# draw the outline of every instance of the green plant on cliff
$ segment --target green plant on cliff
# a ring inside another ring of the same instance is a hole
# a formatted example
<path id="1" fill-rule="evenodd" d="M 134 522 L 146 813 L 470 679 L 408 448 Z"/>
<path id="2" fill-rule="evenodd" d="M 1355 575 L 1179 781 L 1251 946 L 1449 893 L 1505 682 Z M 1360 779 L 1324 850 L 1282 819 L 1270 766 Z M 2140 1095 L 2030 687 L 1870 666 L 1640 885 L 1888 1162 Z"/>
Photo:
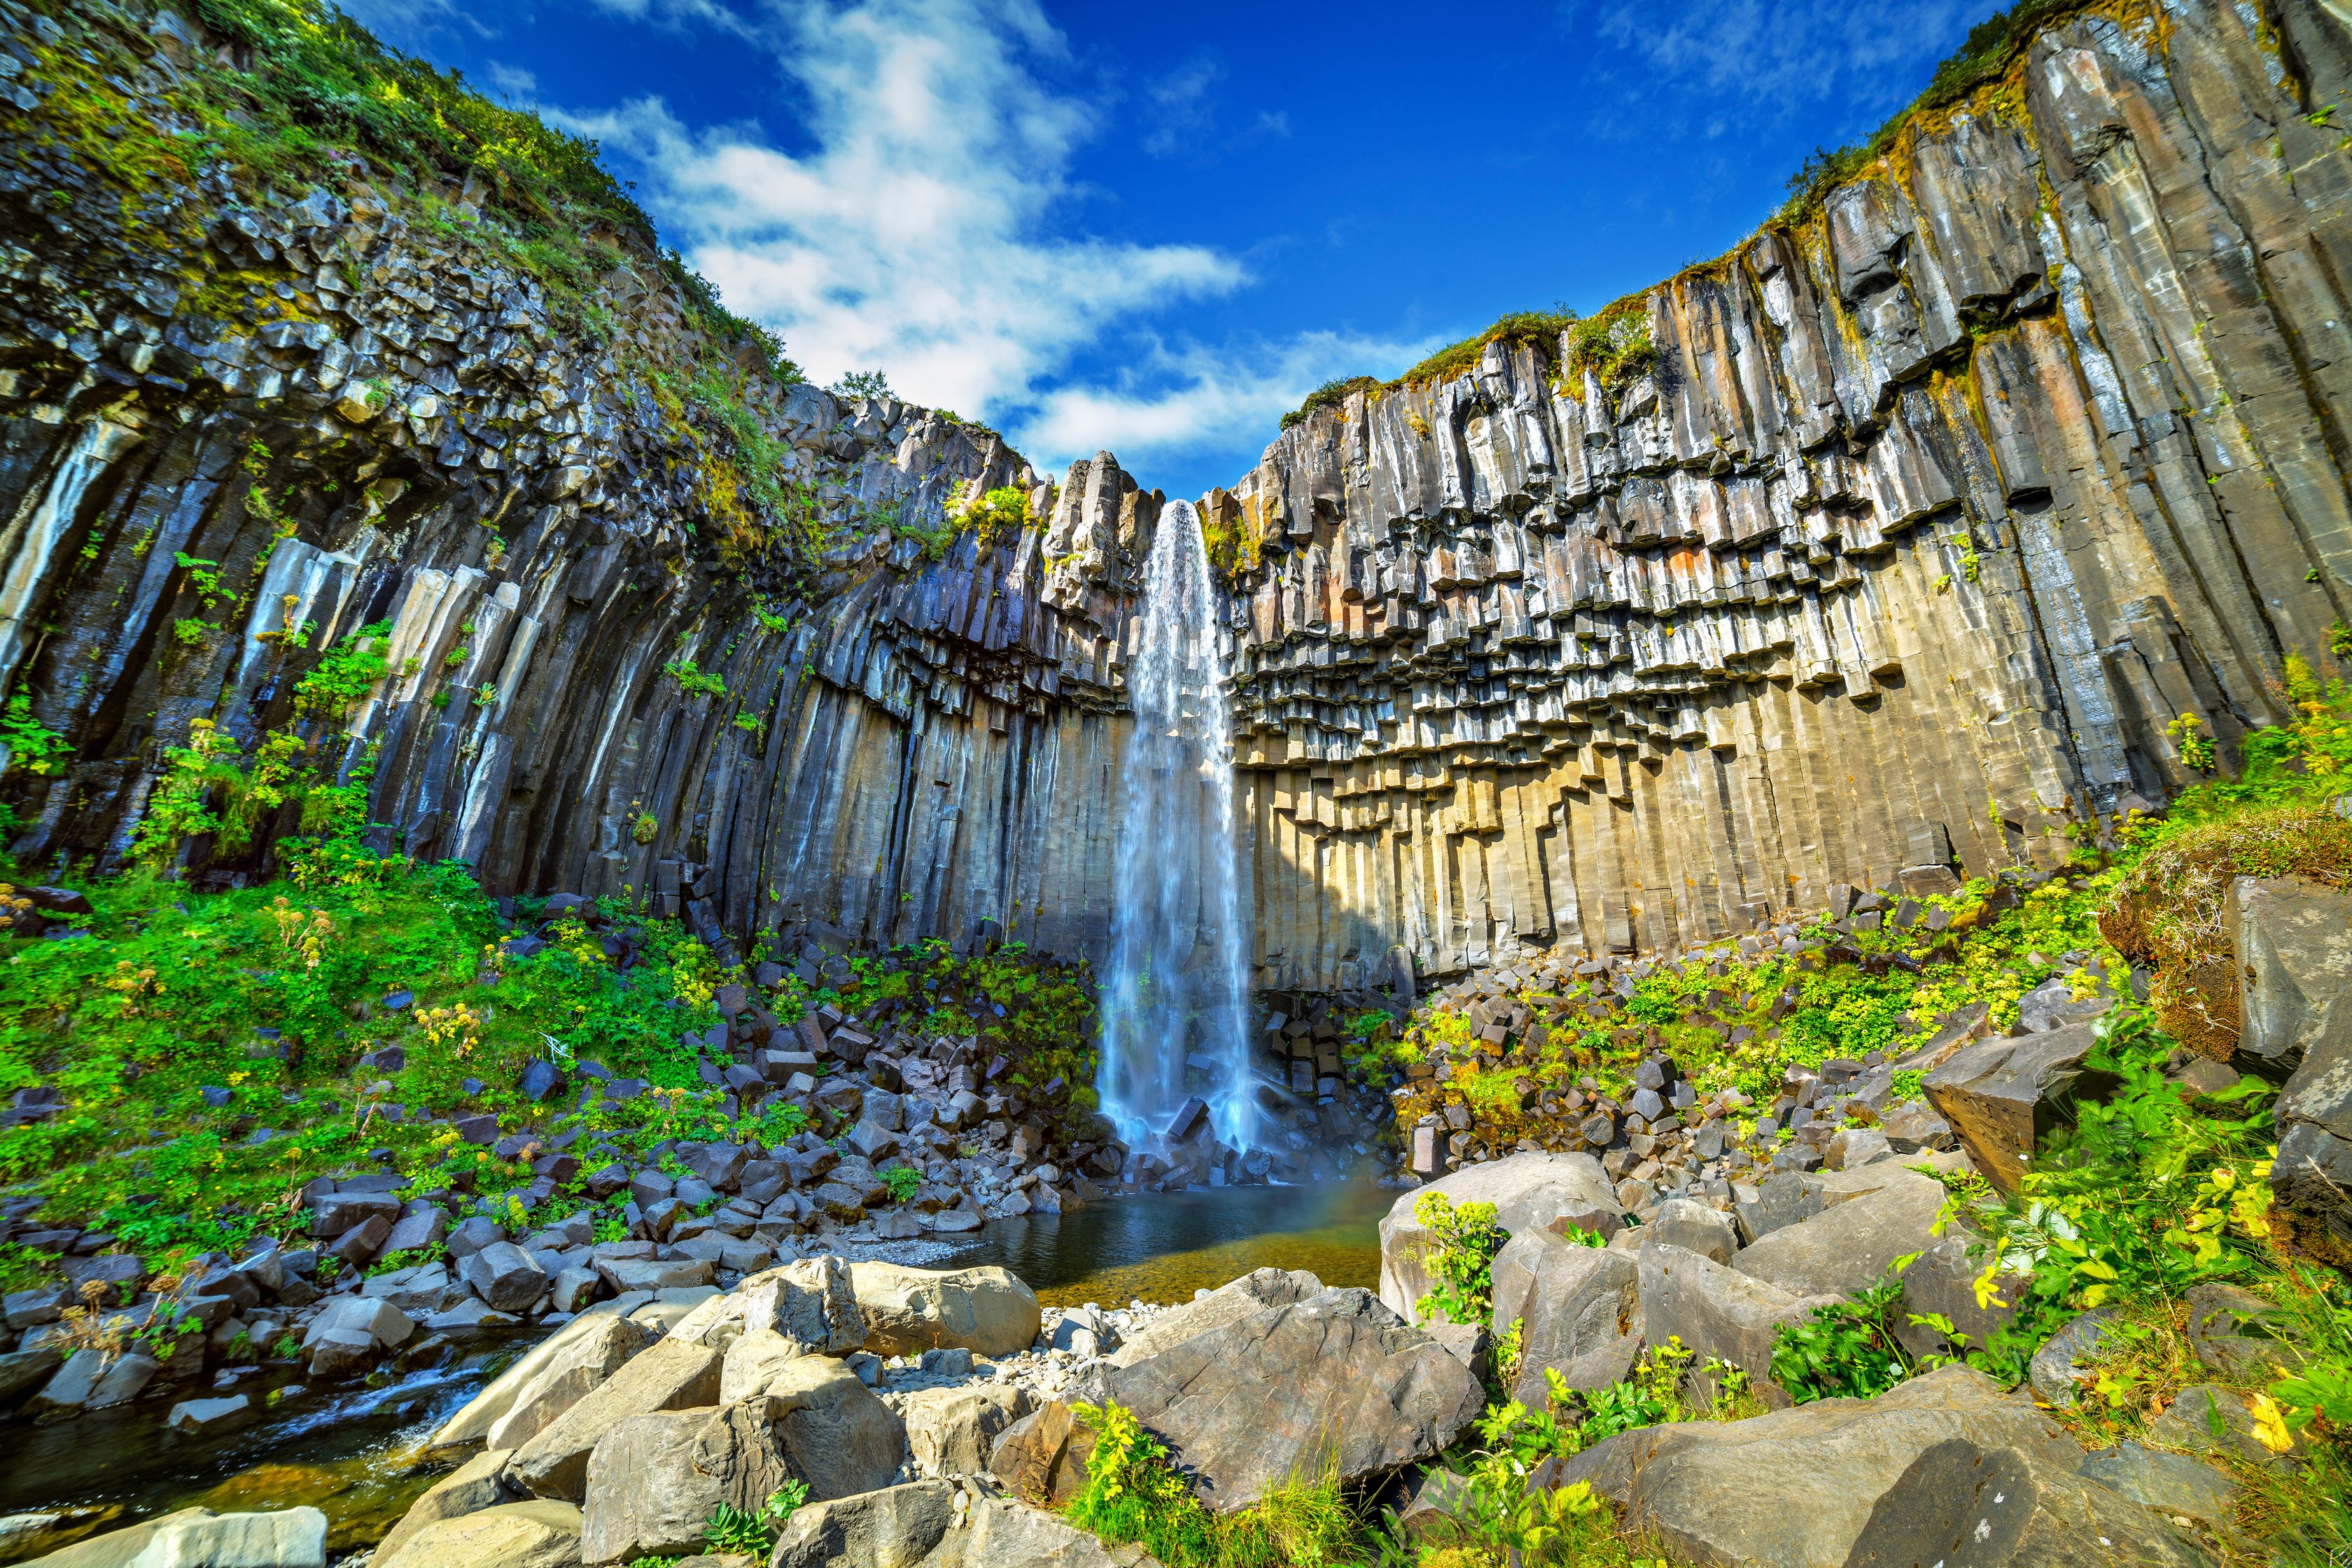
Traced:
<path id="1" fill-rule="evenodd" d="M 1557 357 L 1559 336 L 1578 321 L 1577 313 L 1562 304 L 1547 310 L 1517 311 L 1505 314 L 1485 331 L 1439 351 L 1407 370 L 1392 385 L 1419 386 L 1456 377 L 1475 367 L 1488 345 L 1501 342 L 1507 348 L 1531 347 L 1547 359 Z"/>
<path id="2" fill-rule="evenodd" d="M 1497 1211 L 1494 1204 L 1474 1201 L 1456 1205 L 1445 1193 L 1432 1189 L 1415 1198 L 1414 1218 L 1433 1238 L 1423 1256 L 1423 1268 L 1433 1281 L 1418 1305 L 1423 1315 L 1468 1326 L 1485 1323 L 1492 1310 L 1492 1262 L 1508 1237 L 1496 1223 Z"/>
<path id="3" fill-rule="evenodd" d="M 712 696 L 724 696 L 727 690 L 723 678 L 716 673 L 702 672 L 693 659 L 680 657 L 665 664 L 664 669 L 687 693 Z"/>
<path id="4" fill-rule="evenodd" d="M 29 695 L 20 692 L 10 697 L 0 718 L 0 745 L 6 752 L 6 768 L 22 770 L 36 776 L 49 776 L 59 770 L 61 760 L 69 756 L 72 750 L 60 734 L 45 727 L 32 717 Z"/>
<path id="5" fill-rule="evenodd" d="M 1327 380 L 1307 395 L 1297 408 L 1283 415 L 1279 422 L 1280 428 L 1286 430 L 1304 422 L 1318 410 L 1343 406 L 1349 397 L 1360 391 L 1369 395 L 1381 390 L 1382 384 L 1378 378 L 1367 374 Z"/>
<path id="6" fill-rule="evenodd" d="M 360 628 L 330 648 L 296 686 L 292 703 L 298 714 L 331 722 L 342 721 L 387 672 L 391 623 L 384 620 Z"/>

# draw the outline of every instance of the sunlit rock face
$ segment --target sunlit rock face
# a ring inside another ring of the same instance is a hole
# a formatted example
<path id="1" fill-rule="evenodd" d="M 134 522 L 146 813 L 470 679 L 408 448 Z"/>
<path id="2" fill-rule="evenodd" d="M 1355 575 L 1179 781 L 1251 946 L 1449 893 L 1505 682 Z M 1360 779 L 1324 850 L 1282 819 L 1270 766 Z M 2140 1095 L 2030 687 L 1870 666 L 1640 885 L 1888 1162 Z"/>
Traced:
<path id="1" fill-rule="evenodd" d="M 2320 661 L 2352 590 L 2343 441 L 2347 414 L 2346 133 L 2308 119 L 2346 79 L 2346 31 L 2322 6 L 2291 4 L 2274 40 L 2230 5 L 2122 6 L 2045 32 L 2002 88 L 1945 113 L 1793 227 L 1773 228 L 1645 296 L 1655 368 L 1611 390 L 1529 347 L 1491 346 L 1472 374 L 1316 412 L 1207 510 L 1262 539 L 1266 560 L 1240 582 L 1234 719 L 1266 983 L 1333 985 L 1380 973 L 1399 946 L 1424 971 L 1488 963 L 1528 947 L 1644 951 L 1744 929 L 1763 910 L 1819 904 L 1833 884 L 1939 879 L 2062 856 L 2075 823 L 2165 799 L 2190 777 L 2166 724 L 2189 713 L 2223 743 L 2279 715 L 2282 654 Z"/>
<path id="2" fill-rule="evenodd" d="M 1467 374 L 1316 412 L 1199 510 L 1227 579 L 1239 869 L 1259 986 L 1329 988 L 1495 963 L 1528 948 L 1650 952 L 1822 900 L 1839 883 L 1938 880 L 2061 854 L 2068 829 L 2181 787 L 2180 714 L 2222 745 L 2280 714 L 2283 655 L 2322 662 L 2352 590 L 2352 503 L 2346 499 L 2347 135 L 2323 121 L 2352 69 L 2343 24 L 2303 0 L 2262 36 L 2237 6 L 2118 3 L 2042 35 L 2001 85 L 1934 114 L 1815 211 L 1642 297 L 1654 358 L 1643 374 L 1603 376 L 1554 343 L 1493 345 Z M 15 132 L 0 141 L 0 677 L 74 752 L 50 775 L 7 774 L 21 855 L 121 858 L 166 759 L 204 719 L 247 745 L 289 726 L 368 777 L 372 816 L 413 854 L 469 860 L 494 892 L 637 891 L 745 955 L 770 931 L 783 952 L 1000 934 L 1102 960 L 1109 948 L 1130 663 L 1160 498 L 1102 453 L 1051 481 L 991 432 L 931 411 L 782 384 L 626 235 L 581 308 L 565 305 L 475 227 L 499 220 L 455 183 L 427 204 L 362 160 L 316 182 L 267 186 L 213 166 L 126 194 L 61 120 L 46 19 L 20 42 Z M 143 32 L 92 5 L 66 22 L 145 42 L 103 58 L 158 124 L 200 28 Z M 357 628 L 388 623 L 392 669 L 340 718 L 297 710 L 299 681 Z M 767 447 L 768 496 L 745 490 L 740 436 L 694 388 L 715 371 Z M 979 531 L 955 521 L 975 492 L 1021 490 L 1031 521 Z M 257 874 L 280 817 L 235 857 L 192 848 L 199 873 Z"/>

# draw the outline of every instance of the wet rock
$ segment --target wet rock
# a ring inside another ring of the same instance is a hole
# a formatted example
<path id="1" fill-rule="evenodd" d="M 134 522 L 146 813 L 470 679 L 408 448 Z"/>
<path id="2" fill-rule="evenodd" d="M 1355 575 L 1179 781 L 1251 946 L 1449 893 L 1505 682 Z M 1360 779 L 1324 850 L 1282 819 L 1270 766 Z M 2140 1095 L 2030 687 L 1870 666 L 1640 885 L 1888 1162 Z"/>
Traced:
<path id="1" fill-rule="evenodd" d="M 1344 1484 L 1360 1481 L 1433 1454 L 1450 1444 L 1484 1405 L 1483 1393 L 1468 1368 L 1363 1290 L 1336 1289 L 1236 1320 L 1105 1374 L 1105 1395 L 1128 1408 L 1169 1446 L 1206 1505 L 1222 1511 L 1244 1507 L 1307 1467 L 1328 1466 Z"/>
<path id="2" fill-rule="evenodd" d="M 1037 1335 L 1043 1316 L 1030 1287 L 999 1267 L 930 1271 L 877 1262 L 857 1262 L 849 1268 L 866 1331 L 865 1349 L 881 1356 L 955 1345 L 992 1358 L 1025 1352 Z"/>
<path id="3" fill-rule="evenodd" d="M 1423 1192 L 1442 1192 L 1456 1205 L 1474 1201 L 1496 1204 L 1498 1224 L 1511 1235 L 1528 1228 L 1542 1228 L 1557 1218 L 1598 1208 L 1618 1213 L 1617 1193 L 1597 1160 L 1589 1154 L 1518 1153 L 1499 1161 L 1468 1167 L 1421 1189 L 1402 1194 L 1380 1226 L 1381 1254 L 1381 1300 L 1410 1320 L 1429 1283 L 1422 1260 L 1434 1239 L 1413 1215 Z"/>
<path id="4" fill-rule="evenodd" d="M 164 1417 L 167 1428 L 183 1435 L 197 1435 L 228 1431 L 249 1423 L 259 1412 L 252 1397 L 242 1394 L 219 1397 L 183 1401 L 173 1405 Z"/>

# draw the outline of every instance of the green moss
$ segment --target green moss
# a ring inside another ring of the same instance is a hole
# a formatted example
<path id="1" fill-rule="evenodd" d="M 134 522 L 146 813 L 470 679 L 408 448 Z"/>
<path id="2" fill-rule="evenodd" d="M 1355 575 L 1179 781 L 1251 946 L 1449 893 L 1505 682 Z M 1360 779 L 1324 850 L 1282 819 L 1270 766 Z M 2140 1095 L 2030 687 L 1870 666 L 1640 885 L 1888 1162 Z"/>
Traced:
<path id="1" fill-rule="evenodd" d="M 1389 386 L 1417 386 L 1447 380 L 1466 374 L 1475 367 L 1489 344 L 1500 342 L 1511 347 L 1528 346 L 1549 358 L 1557 356 L 1559 337 L 1578 321 L 1575 312 L 1561 305 L 1548 310 L 1517 311 L 1506 314 L 1482 332 L 1444 348 L 1412 367 Z"/>

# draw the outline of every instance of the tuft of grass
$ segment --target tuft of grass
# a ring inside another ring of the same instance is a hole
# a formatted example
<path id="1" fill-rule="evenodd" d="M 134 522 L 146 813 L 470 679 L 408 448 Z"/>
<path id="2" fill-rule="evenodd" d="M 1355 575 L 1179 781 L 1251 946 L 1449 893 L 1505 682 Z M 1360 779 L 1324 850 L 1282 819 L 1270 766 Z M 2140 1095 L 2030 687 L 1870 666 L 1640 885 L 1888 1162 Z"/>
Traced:
<path id="1" fill-rule="evenodd" d="M 1297 408 L 1283 415 L 1280 420 L 1280 428 L 1287 430 L 1305 421 L 1320 409 L 1339 407 L 1359 390 L 1369 394 L 1381 390 L 1382 384 L 1375 377 L 1367 374 L 1328 380 L 1311 392 Z"/>
<path id="2" fill-rule="evenodd" d="M 1474 369 L 1488 345 L 1498 342 L 1513 347 L 1530 346 L 1549 358 L 1557 358 L 1559 335 L 1578 322 L 1576 311 L 1558 303 L 1549 310 L 1507 312 L 1485 331 L 1437 352 L 1405 372 L 1391 387 L 1424 385 L 1454 378 Z"/>

